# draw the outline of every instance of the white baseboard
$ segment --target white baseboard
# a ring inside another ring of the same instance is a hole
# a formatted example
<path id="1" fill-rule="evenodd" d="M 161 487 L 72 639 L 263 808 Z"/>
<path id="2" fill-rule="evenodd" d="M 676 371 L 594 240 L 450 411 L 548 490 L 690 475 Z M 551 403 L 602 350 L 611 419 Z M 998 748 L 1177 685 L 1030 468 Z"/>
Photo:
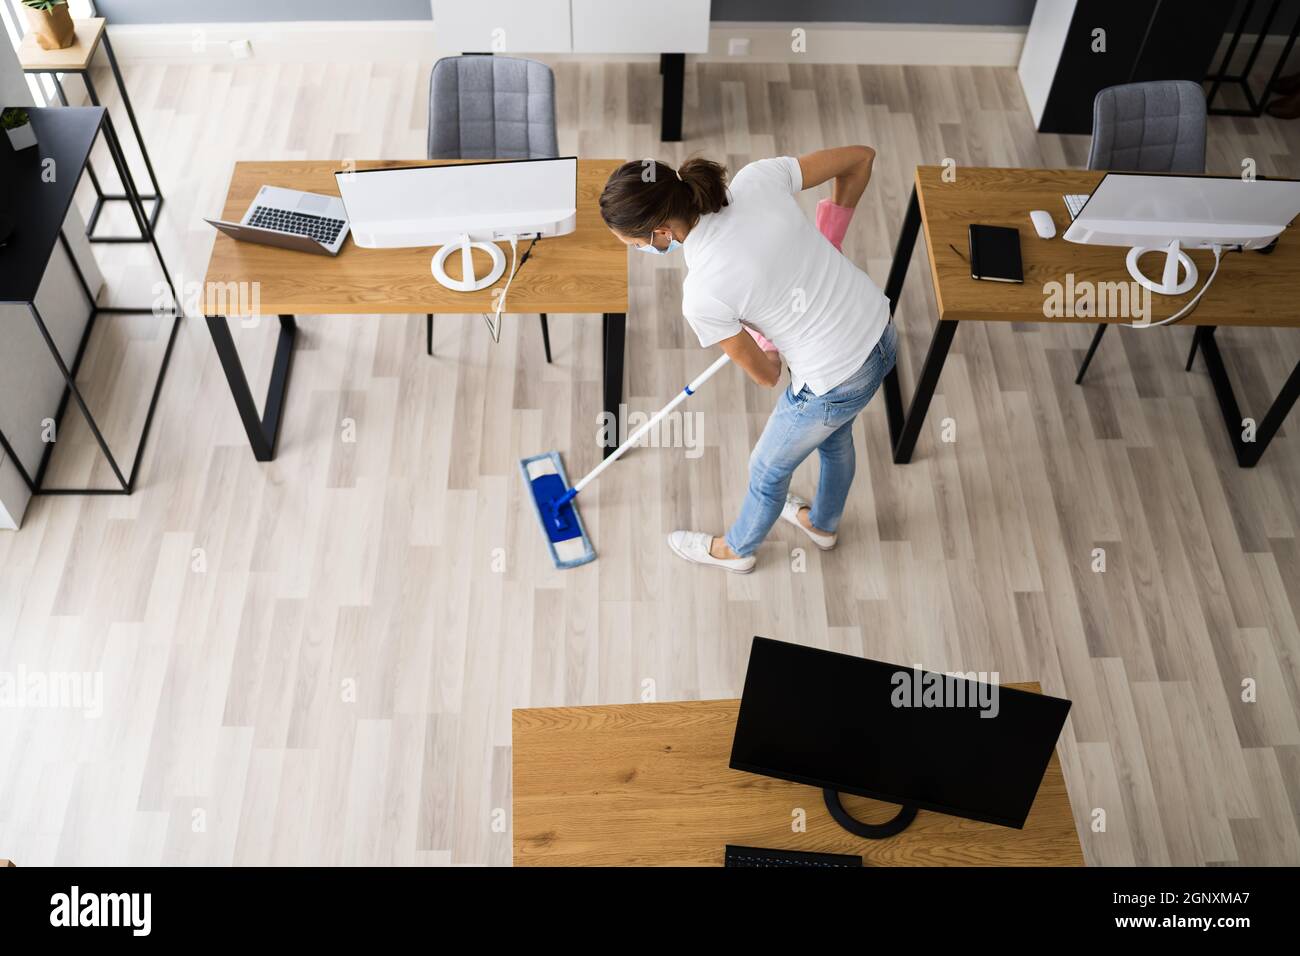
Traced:
<path id="1" fill-rule="evenodd" d="M 180 62 L 359 62 L 428 60 L 457 51 L 440 50 L 433 21 L 324 21 L 320 22 L 119 25 L 109 27 L 115 53 L 123 61 Z M 709 53 L 691 55 L 692 60 L 710 62 L 892 64 L 1016 66 L 1025 37 L 1026 28 L 911 24 L 820 23 L 816 24 L 719 22 L 711 25 Z M 582 61 L 654 61 L 654 55 L 577 55 L 551 54 L 537 57 L 547 62 Z M 735 37 L 751 41 L 748 56 L 728 56 L 728 42 Z M 246 39 L 252 46 L 251 60 L 236 60 L 230 43 Z M 806 29 L 801 51 L 796 52 L 796 29 Z"/>

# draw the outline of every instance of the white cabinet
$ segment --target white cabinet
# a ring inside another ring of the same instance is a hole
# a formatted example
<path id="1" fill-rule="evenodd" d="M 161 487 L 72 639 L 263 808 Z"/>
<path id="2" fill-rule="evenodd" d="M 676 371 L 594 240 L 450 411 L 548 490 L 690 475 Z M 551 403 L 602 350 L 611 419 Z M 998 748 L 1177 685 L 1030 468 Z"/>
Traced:
<path id="1" fill-rule="evenodd" d="M 1019 62 L 1018 75 L 1036 127 L 1040 125 L 1048 97 L 1075 10 L 1077 0 L 1039 0 L 1034 10 Z"/>
<path id="2" fill-rule="evenodd" d="M 458 0 L 432 0 L 435 42 L 439 50 L 448 53 L 477 52 L 510 53 L 569 53 L 572 49 L 570 0 L 492 0 L 485 2 Z"/>
<path id="3" fill-rule="evenodd" d="M 706 0 L 579 0 L 571 0 L 573 51 L 577 53 L 640 53 L 703 53 L 708 51 L 710 3 Z"/>
<path id="4" fill-rule="evenodd" d="M 475 53 L 518 55 L 565 53 L 606 55 L 659 54 L 663 95 L 661 139 L 666 142 L 681 141 L 685 54 L 708 52 L 710 0 L 468 0 L 431 0 L 435 48 L 441 56 Z"/>
<path id="5" fill-rule="evenodd" d="M 546 53 L 629 54 L 702 53 L 708 50 L 710 0 L 493 0 L 431 0 L 437 49 L 445 53 L 480 52 L 533 54 Z"/>

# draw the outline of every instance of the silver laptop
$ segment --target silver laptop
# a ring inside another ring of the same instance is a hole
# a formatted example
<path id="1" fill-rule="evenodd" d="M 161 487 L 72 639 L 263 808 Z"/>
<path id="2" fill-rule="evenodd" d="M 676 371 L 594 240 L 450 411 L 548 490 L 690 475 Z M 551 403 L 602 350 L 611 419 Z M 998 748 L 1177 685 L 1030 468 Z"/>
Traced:
<path id="1" fill-rule="evenodd" d="M 319 254 L 337 255 L 350 229 L 344 205 L 339 197 L 263 185 L 238 224 L 221 220 L 204 219 L 210 224 L 235 239 Z"/>

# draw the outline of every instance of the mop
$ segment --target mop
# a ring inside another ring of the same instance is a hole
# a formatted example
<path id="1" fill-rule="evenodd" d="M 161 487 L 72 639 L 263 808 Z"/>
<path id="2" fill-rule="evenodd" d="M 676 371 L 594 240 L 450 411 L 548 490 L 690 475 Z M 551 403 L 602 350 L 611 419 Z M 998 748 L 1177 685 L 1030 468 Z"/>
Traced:
<path id="1" fill-rule="evenodd" d="M 633 433 L 612 453 L 570 488 L 558 451 L 550 451 L 520 460 L 521 473 L 530 490 L 537 516 L 547 536 L 547 546 L 556 569 L 570 569 L 593 561 L 596 556 L 575 505 L 577 495 L 687 398 L 692 395 L 719 370 L 731 360 L 724 353 L 686 386 L 666 405 Z M 853 211 L 823 200 L 817 206 L 816 224 L 820 232 L 839 249 Z M 763 351 L 775 351 L 775 346 L 755 330 L 745 327 Z"/>
<path id="2" fill-rule="evenodd" d="M 673 399 L 629 436 L 618 448 L 570 488 L 558 451 L 550 451 L 524 459 L 520 463 L 524 479 L 529 485 L 538 517 L 547 535 L 547 542 L 553 562 L 558 569 L 568 569 L 593 561 L 596 555 L 583 526 L 574 501 L 578 494 L 601 474 L 724 366 L 730 363 L 729 357 L 723 354 L 679 392 Z"/>

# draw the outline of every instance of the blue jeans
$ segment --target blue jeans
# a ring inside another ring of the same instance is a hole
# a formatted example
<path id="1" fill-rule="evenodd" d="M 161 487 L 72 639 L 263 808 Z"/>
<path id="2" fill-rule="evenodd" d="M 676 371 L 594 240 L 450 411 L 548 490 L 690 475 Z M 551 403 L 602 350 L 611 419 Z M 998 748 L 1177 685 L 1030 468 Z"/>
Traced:
<path id="1" fill-rule="evenodd" d="M 865 362 L 849 379 L 819 397 L 804 386 L 797 396 L 785 388 L 751 455 L 749 488 L 739 516 L 726 535 L 727 545 L 740 556 L 753 554 L 782 513 L 793 472 L 816 449 L 820 455 L 820 477 L 810 516 L 813 527 L 832 534 L 838 529 L 855 471 L 855 453 L 851 427 L 859 412 L 868 404 L 886 375 L 894 368 L 896 359 L 896 329 L 891 321 Z"/>

